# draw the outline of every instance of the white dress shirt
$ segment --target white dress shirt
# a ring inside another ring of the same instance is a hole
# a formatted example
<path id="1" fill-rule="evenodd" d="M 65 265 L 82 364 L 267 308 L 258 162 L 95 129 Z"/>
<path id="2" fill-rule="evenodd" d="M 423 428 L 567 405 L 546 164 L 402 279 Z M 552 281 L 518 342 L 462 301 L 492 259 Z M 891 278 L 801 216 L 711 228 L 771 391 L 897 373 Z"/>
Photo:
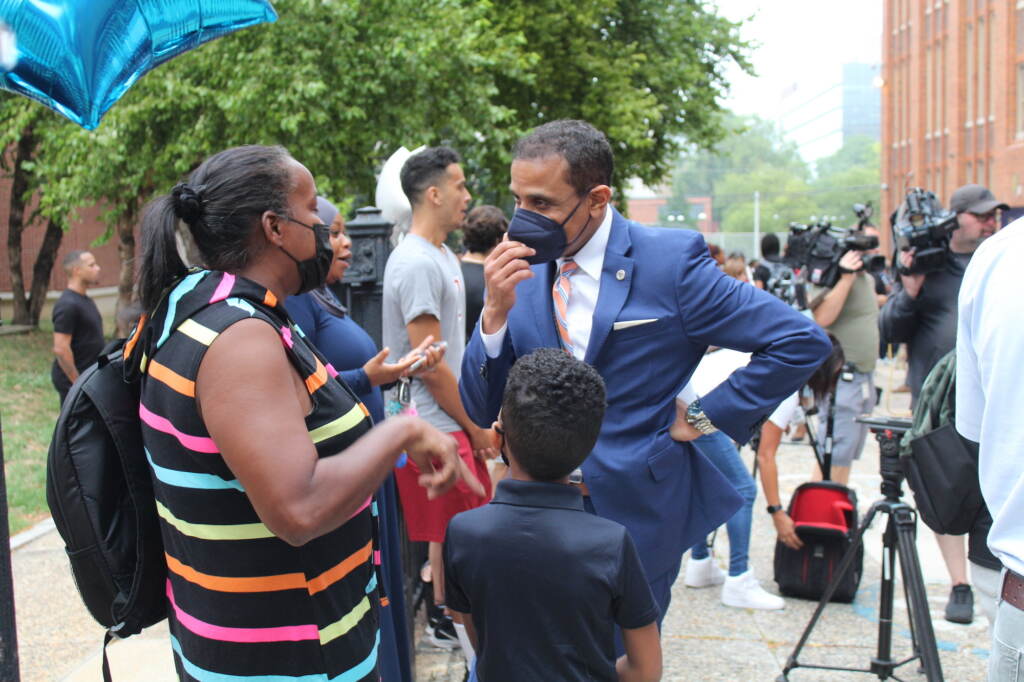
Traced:
<path id="1" fill-rule="evenodd" d="M 571 287 L 567 310 L 567 328 L 573 348 L 573 355 L 580 360 L 584 359 L 588 346 L 600 288 L 600 282 L 605 253 L 610 234 L 613 212 L 609 207 L 606 211 L 600 227 L 572 258 L 579 267 L 570 278 Z M 488 357 L 495 358 L 499 356 L 507 329 L 507 321 L 495 334 L 487 334 L 480 330 L 483 343 Z M 556 261 L 555 278 L 566 259 L 561 258 Z M 552 325 L 555 319 L 552 312 Z"/>
<path id="2" fill-rule="evenodd" d="M 993 520 L 987 545 L 1006 567 L 1024 575 L 1024 409 L 1024 391 L 1022 387 L 1021 364 L 1024 357 L 1024 297 L 1019 295 L 1021 263 L 1024 259 L 1024 219 L 1018 219 L 985 241 L 970 260 L 960 287 L 957 343 L 956 428 L 965 437 L 980 444 L 979 475 L 982 493 Z"/>

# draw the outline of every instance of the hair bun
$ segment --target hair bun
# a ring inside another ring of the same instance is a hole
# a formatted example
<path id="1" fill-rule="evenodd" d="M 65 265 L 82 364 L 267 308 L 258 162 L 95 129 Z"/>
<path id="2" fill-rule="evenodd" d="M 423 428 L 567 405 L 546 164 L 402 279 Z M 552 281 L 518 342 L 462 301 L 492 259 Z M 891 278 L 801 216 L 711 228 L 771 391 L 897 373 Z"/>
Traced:
<path id="1" fill-rule="evenodd" d="M 202 186 L 195 188 L 187 183 L 179 183 L 173 189 L 171 193 L 174 211 L 178 218 L 191 225 L 198 221 L 203 212 L 203 202 L 200 193 L 204 188 Z"/>

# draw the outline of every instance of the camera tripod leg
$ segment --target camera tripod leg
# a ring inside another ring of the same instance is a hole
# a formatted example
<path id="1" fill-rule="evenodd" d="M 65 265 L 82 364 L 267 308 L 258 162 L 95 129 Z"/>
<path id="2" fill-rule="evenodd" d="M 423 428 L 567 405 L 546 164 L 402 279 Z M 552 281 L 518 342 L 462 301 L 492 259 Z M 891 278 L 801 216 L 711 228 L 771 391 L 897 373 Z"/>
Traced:
<path id="1" fill-rule="evenodd" d="M 788 679 L 787 674 L 793 669 L 799 667 L 798 657 L 809 638 L 812 631 L 831 598 L 856 558 L 859 548 L 863 546 L 863 537 L 866 530 L 871 524 L 876 514 L 884 502 L 880 501 L 873 504 L 865 516 L 853 539 L 819 601 L 814 613 L 804 630 L 796 646 L 788 658 L 782 674 L 779 679 L 784 680 Z"/>
<path id="2" fill-rule="evenodd" d="M 882 573 L 880 582 L 877 649 L 876 656 L 871 662 L 871 670 L 879 675 L 880 680 L 888 678 L 897 665 L 892 659 L 891 652 L 893 621 L 893 609 L 895 590 L 896 553 L 898 538 L 893 518 L 890 510 L 884 533 L 881 564 Z"/>
<path id="3" fill-rule="evenodd" d="M 914 637 L 917 643 L 922 665 L 928 682 L 941 682 L 943 677 L 920 564 L 916 549 L 916 515 L 909 506 L 901 504 L 890 511 L 897 533 L 897 544 L 904 577 L 904 587 L 910 607 L 910 615 Z"/>

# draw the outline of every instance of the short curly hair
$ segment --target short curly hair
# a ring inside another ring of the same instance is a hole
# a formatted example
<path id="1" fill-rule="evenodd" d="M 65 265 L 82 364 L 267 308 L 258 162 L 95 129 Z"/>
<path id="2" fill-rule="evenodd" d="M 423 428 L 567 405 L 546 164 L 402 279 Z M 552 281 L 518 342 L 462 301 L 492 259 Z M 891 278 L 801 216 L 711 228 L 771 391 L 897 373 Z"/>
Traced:
<path id="1" fill-rule="evenodd" d="M 568 166 L 568 176 L 566 180 L 574 189 L 577 195 L 581 197 L 598 185 L 611 185 L 614 167 L 612 148 L 606 136 L 587 122 L 579 120 L 563 119 L 550 122 L 537 127 L 517 142 L 513 150 L 513 160 L 535 160 L 555 156 L 564 157 Z"/>
<path id="2" fill-rule="evenodd" d="M 500 208 L 490 205 L 483 205 L 474 208 L 468 213 L 462 227 L 463 233 L 463 246 L 467 252 L 484 254 L 490 251 L 500 242 L 508 227 L 508 220 Z"/>
<path id="3" fill-rule="evenodd" d="M 556 481 L 566 476 L 582 464 L 596 443 L 606 406 L 605 384 L 595 369 L 562 350 L 543 348 L 519 359 L 509 372 L 501 409 L 501 417 L 507 443 L 514 457 L 525 472 L 537 481 Z"/>

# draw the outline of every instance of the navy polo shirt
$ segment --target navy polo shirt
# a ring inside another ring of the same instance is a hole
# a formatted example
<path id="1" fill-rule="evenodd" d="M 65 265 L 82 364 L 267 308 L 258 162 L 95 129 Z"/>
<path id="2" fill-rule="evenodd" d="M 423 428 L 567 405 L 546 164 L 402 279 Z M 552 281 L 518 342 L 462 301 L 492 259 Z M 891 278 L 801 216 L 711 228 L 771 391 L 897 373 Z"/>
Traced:
<path id="1" fill-rule="evenodd" d="M 580 492 L 568 484 L 501 480 L 490 504 L 454 516 L 448 528 L 445 543 L 446 604 L 453 610 L 471 614 L 479 639 L 477 675 L 482 682 L 553 679 L 615 681 L 614 627 L 640 628 L 655 622 L 660 615 L 630 536 L 622 525 L 586 512 Z"/>

